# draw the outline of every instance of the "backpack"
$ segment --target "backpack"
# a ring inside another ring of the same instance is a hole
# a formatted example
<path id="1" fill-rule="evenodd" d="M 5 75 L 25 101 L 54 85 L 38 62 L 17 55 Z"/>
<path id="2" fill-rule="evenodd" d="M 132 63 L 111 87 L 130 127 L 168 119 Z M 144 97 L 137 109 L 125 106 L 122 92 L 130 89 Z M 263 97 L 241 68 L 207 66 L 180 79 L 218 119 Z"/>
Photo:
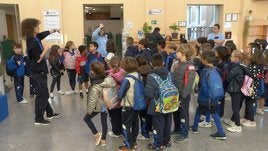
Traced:
<path id="1" fill-rule="evenodd" d="M 246 96 L 252 96 L 254 91 L 253 89 L 254 85 L 254 81 L 250 76 L 246 75 L 245 74 L 243 84 L 241 88 L 241 92 Z"/>
<path id="2" fill-rule="evenodd" d="M 118 91 L 116 86 L 108 88 L 103 88 L 103 96 L 104 102 L 107 102 L 112 105 L 112 109 L 113 108 L 117 105 L 118 105 L 119 102 L 118 97 L 117 95 Z"/>
<path id="3" fill-rule="evenodd" d="M 144 95 L 144 85 L 140 74 L 137 75 L 140 77 L 136 78 L 135 76 L 131 75 L 127 75 L 126 78 L 128 77 L 133 79 L 135 81 L 134 86 L 134 100 L 133 109 L 136 111 L 140 111 L 146 109 L 147 103 L 146 105 L 146 101 Z"/>
<path id="4" fill-rule="evenodd" d="M 154 73 L 149 75 L 152 76 L 158 84 L 159 86 L 159 96 L 157 100 L 155 100 L 155 106 L 156 104 L 155 111 L 155 112 L 164 113 L 169 113 L 177 111 L 179 107 L 179 94 L 178 90 L 174 85 L 172 82 L 171 78 L 171 74 L 169 72 L 166 80 L 162 80 L 162 78 L 156 74 L 155 75 Z"/>
<path id="5" fill-rule="evenodd" d="M 13 77 L 15 75 L 15 71 L 14 70 L 10 70 L 8 66 L 8 62 L 12 60 L 10 59 L 14 59 L 14 57 L 12 57 L 9 59 L 8 60 L 6 64 L 6 74 L 11 77 Z"/>
<path id="6" fill-rule="evenodd" d="M 198 99 L 201 101 L 210 103 L 217 104 L 219 100 L 221 100 L 224 96 L 224 92 L 223 83 L 220 75 L 216 68 L 212 68 L 208 69 L 203 69 L 203 72 L 201 72 L 201 87 L 202 87 L 199 93 Z"/>
<path id="7" fill-rule="evenodd" d="M 223 81 L 226 81 L 226 78 L 229 71 L 229 65 L 230 67 L 229 63 L 225 63 L 223 66 L 223 68 L 221 70 L 222 76 L 221 76 Z"/>

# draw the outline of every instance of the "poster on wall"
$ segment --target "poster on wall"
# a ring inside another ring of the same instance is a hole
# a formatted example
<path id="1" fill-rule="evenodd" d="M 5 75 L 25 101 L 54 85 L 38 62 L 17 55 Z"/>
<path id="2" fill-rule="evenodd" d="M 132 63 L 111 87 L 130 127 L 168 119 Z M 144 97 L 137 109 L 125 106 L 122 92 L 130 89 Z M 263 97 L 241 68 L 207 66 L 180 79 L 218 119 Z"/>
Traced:
<path id="1" fill-rule="evenodd" d="M 59 10 L 45 10 L 44 13 L 44 30 L 59 29 L 60 29 L 60 23 Z M 61 41 L 61 37 L 60 33 L 56 32 L 56 33 L 51 34 L 45 38 L 46 40 L 51 41 Z"/>
<path id="2" fill-rule="evenodd" d="M 163 10 L 161 9 L 156 9 L 152 10 L 149 10 L 148 13 L 150 15 L 159 15 L 163 14 Z"/>

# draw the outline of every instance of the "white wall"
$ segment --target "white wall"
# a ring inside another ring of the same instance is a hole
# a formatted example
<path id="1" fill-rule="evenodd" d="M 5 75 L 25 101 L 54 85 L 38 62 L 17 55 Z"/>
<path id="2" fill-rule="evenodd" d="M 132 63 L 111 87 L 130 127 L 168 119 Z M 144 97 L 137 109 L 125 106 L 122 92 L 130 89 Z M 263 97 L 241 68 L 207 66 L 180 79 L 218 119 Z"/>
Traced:
<path id="1" fill-rule="evenodd" d="M 6 16 L 6 11 L 2 10 L 0 10 L 0 41 L 4 40 L 3 39 L 3 36 L 6 35 L 7 37 L 7 29 L 6 18 L 5 14 Z"/>
<path id="2" fill-rule="evenodd" d="M 115 37 L 117 33 L 122 33 L 123 24 L 123 20 L 85 20 L 84 25 L 84 33 L 87 34 L 88 34 L 91 29 L 92 33 L 99 25 L 99 23 L 103 23 L 105 27 L 105 32 L 112 32 L 114 41 L 116 37 Z"/>

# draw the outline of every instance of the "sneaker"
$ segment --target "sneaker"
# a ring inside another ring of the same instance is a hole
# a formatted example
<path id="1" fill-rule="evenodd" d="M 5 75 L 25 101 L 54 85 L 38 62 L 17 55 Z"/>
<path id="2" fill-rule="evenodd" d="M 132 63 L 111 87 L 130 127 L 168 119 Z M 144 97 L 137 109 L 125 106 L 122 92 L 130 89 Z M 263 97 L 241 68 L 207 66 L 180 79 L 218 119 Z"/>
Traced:
<path id="1" fill-rule="evenodd" d="M 240 118 L 240 123 L 243 123 L 247 121 L 247 119 L 243 118 L 241 120 Z"/>
<path id="2" fill-rule="evenodd" d="M 58 113 L 55 113 L 51 116 L 47 116 L 47 119 L 51 120 L 52 119 L 60 116 L 59 115 Z"/>
<path id="3" fill-rule="evenodd" d="M 209 123 L 205 121 L 198 123 L 198 126 L 204 128 L 211 128 L 212 126 L 210 121 Z"/>
<path id="4" fill-rule="evenodd" d="M 25 99 L 24 99 L 18 103 L 22 104 L 27 104 L 29 102 Z"/>
<path id="5" fill-rule="evenodd" d="M 118 149 L 118 151 L 135 151 L 135 149 L 133 148 L 129 148 L 126 146 L 120 146 Z"/>
<path id="6" fill-rule="evenodd" d="M 256 122 L 254 121 L 247 120 L 243 122 L 241 122 L 241 124 L 242 126 L 247 127 L 256 127 Z"/>
<path id="7" fill-rule="evenodd" d="M 84 93 L 80 92 L 80 98 L 84 98 L 83 94 Z"/>
<path id="8" fill-rule="evenodd" d="M 198 130 L 193 128 L 193 126 L 191 126 L 190 129 L 191 130 L 193 134 L 198 134 Z"/>
<path id="9" fill-rule="evenodd" d="M 168 148 L 173 146 L 172 145 L 170 141 L 169 143 L 165 144 L 162 145 L 166 147 Z"/>
<path id="10" fill-rule="evenodd" d="M 262 109 L 258 108 L 257 107 L 256 112 L 258 115 L 263 115 L 264 113 L 264 111 Z"/>
<path id="11" fill-rule="evenodd" d="M 80 92 L 78 90 L 74 90 L 74 94 L 76 94 Z"/>
<path id="12" fill-rule="evenodd" d="M 67 95 L 71 95 L 75 93 L 73 92 L 75 91 L 72 90 L 68 91 L 65 93 Z"/>
<path id="13" fill-rule="evenodd" d="M 64 92 L 60 90 L 59 89 L 58 94 L 63 95 L 65 95 L 65 92 Z"/>
<path id="14" fill-rule="evenodd" d="M 137 136 L 137 140 L 149 140 L 149 136 L 148 138 L 144 136 L 141 134 L 140 134 Z"/>
<path id="15" fill-rule="evenodd" d="M 209 135 L 213 138 L 219 140 L 226 140 L 227 138 L 225 134 L 221 135 L 217 132 L 218 133 L 211 134 Z"/>
<path id="16" fill-rule="evenodd" d="M 35 123 L 33 124 L 38 125 L 49 125 L 50 123 L 50 122 L 44 119 L 40 121 L 35 121 Z"/>
<path id="17" fill-rule="evenodd" d="M 158 151 L 163 151 L 163 148 L 161 147 L 156 147 L 151 143 L 147 145 L 147 149 L 149 150 Z"/>
<path id="18" fill-rule="evenodd" d="M 227 130 L 231 132 L 236 133 L 242 132 L 242 127 L 241 126 L 233 125 L 234 126 L 227 127 Z"/>
<path id="19" fill-rule="evenodd" d="M 111 131 L 109 131 L 108 134 L 111 138 L 112 137 L 118 138 L 122 136 L 123 135 L 117 135 L 115 134 Z"/>
<path id="20" fill-rule="evenodd" d="M 228 119 L 224 119 L 223 122 L 228 125 L 231 126 L 235 125 L 236 124 L 232 121 Z"/>
<path id="21" fill-rule="evenodd" d="M 95 136 L 95 144 L 96 146 L 99 145 L 99 144 L 101 140 L 102 133 L 98 132 Z"/>
<path id="22" fill-rule="evenodd" d="M 50 98 L 54 98 L 54 97 L 53 93 L 50 93 Z"/>
<path id="23" fill-rule="evenodd" d="M 102 147 L 106 146 L 106 141 L 101 139 L 100 144 Z"/>
<path id="24" fill-rule="evenodd" d="M 175 143 L 181 143 L 185 141 L 188 141 L 188 137 L 186 136 L 179 135 L 175 137 L 174 140 Z"/>
<path id="25" fill-rule="evenodd" d="M 134 149 L 137 149 L 137 143 L 135 142 L 133 142 Z M 123 145 L 126 146 L 125 140 L 124 142 L 123 140 Z"/>

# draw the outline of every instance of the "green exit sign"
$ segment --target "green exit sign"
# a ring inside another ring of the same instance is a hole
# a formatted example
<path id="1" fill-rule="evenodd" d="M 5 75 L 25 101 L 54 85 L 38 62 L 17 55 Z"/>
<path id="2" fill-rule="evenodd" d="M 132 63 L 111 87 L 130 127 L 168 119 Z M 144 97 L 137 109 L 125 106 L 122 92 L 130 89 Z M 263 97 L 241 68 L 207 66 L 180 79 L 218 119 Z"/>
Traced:
<path id="1" fill-rule="evenodd" d="M 154 25 L 158 24 L 158 21 L 156 20 L 151 20 L 151 24 L 155 24 Z"/>

